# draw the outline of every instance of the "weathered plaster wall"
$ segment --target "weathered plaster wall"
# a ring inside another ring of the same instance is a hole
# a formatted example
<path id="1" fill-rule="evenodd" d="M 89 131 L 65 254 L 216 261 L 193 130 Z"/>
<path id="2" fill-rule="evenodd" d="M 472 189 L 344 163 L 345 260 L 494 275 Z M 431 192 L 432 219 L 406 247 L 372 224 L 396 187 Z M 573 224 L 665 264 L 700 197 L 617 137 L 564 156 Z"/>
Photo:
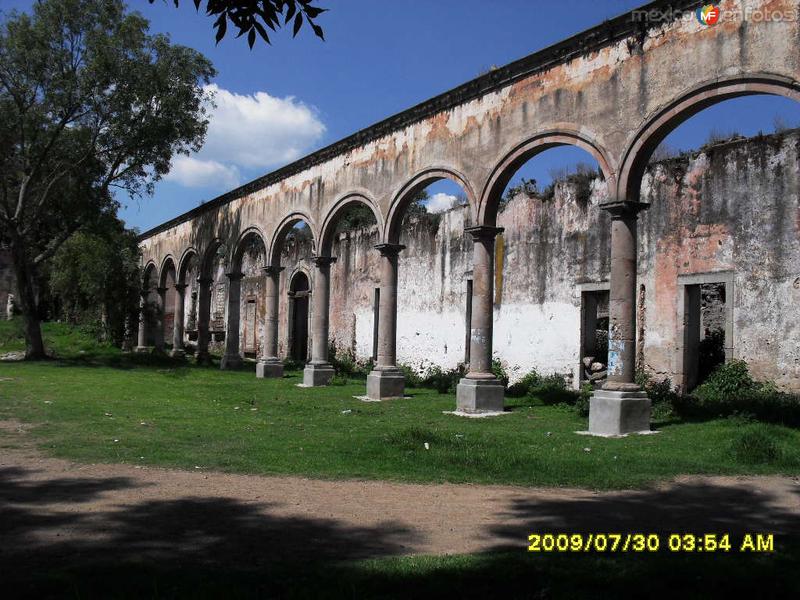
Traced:
<path id="1" fill-rule="evenodd" d="M 786 136 L 771 136 L 719 145 L 690 159 L 670 161 L 660 164 L 650 171 L 643 184 L 643 194 L 652 205 L 640 220 L 640 283 L 645 285 L 647 310 L 644 355 L 647 367 L 657 373 L 669 376 L 676 371 L 678 337 L 681 325 L 677 309 L 678 275 L 733 272 L 735 289 L 726 298 L 734 307 L 734 355 L 749 362 L 757 376 L 774 380 L 784 387 L 800 389 L 800 301 L 800 136 L 796 131 Z"/>
<path id="2" fill-rule="evenodd" d="M 734 355 L 750 362 L 757 377 L 775 380 L 785 388 L 800 389 L 800 259 L 800 132 L 727 143 L 652 166 L 643 185 L 643 199 L 652 205 L 641 218 L 639 284 L 644 286 L 642 365 L 655 374 L 675 380 L 676 358 L 681 334 L 677 300 L 679 275 L 733 271 L 735 291 L 727 300 L 734 303 Z M 606 187 L 595 179 L 589 200 L 581 202 L 573 186 L 558 186 L 553 200 L 517 196 L 499 216 L 498 224 L 506 229 L 496 252 L 499 276 L 496 295 L 494 351 L 517 376 L 533 367 L 542 372 L 572 374 L 579 361 L 580 284 L 607 281 L 609 274 L 609 217 L 596 205 L 604 199 Z M 435 363 L 449 368 L 464 360 L 466 282 L 471 276 L 471 243 L 463 234 L 470 212 L 460 207 L 434 219 L 417 220 L 404 232 L 399 274 L 398 360 L 421 369 Z M 374 289 L 379 283 L 375 228 L 343 234 L 332 249 L 338 261 L 332 268 L 331 337 L 341 352 L 350 351 L 363 360 L 372 354 Z M 301 266 L 314 273 L 301 258 L 311 254 L 311 243 L 294 246 L 283 256 L 287 268 L 281 276 L 281 352 L 285 352 L 287 322 L 286 299 L 290 275 Z"/>
<path id="3" fill-rule="evenodd" d="M 241 233 L 251 227 L 258 229 L 269 247 L 289 215 L 304 215 L 318 239 L 344 197 L 357 193 L 372 201 L 381 218 L 382 237 L 387 238 L 390 222 L 402 212 L 403 192 L 414 179 L 445 173 L 464 184 L 475 215 L 481 214 L 481 221 L 491 222 L 492 180 L 517 150 L 536 152 L 538 143 L 577 143 L 592 150 L 605 161 L 613 195 L 624 196 L 629 163 L 639 154 L 636 142 L 649 140 L 650 127 L 664 113 L 671 125 L 692 113 L 692 102 L 705 102 L 716 86 L 733 85 L 726 93 L 767 92 L 800 98 L 800 54 L 797 49 L 800 30 L 797 19 L 771 20 L 743 20 L 744 12 L 762 8 L 784 12 L 797 12 L 797 0 L 727 0 L 721 3 L 723 10 L 742 9 L 713 27 L 705 27 L 692 18 L 659 21 L 648 27 L 615 19 L 563 45 L 532 55 L 530 69 L 524 58 L 353 136 L 353 140 L 320 152 L 260 181 L 253 182 L 146 235 L 142 242 L 144 260 L 159 263 L 169 253 L 179 257 L 187 247 L 194 246 L 201 254 L 220 238 L 233 250 Z M 694 11 L 695 3 L 677 0 L 673 3 Z"/>
<path id="4" fill-rule="evenodd" d="M 445 176 L 462 185 L 470 203 L 468 209 L 448 215 L 414 269 L 414 247 L 401 258 L 398 355 L 404 361 L 445 357 L 445 364 L 455 364 L 463 355 L 463 308 L 469 253 L 464 251 L 463 220 L 486 226 L 495 223 L 494 207 L 508 175 L 525 159 L 554 144 L 576 144 L 593 154 L 605 171 L 605 183 L 597 185 L 587 208 L 559 196 L 545 208 L 519 203 L 498 217 L 498 224 L 508 226 L 497 312 L 495 349 L 523 368 L 532 355 L 542 370 L 571 370 L 577 362 L 578 284 L 607 277 L 608 221 L 597 205 L 607 195 L 610 200 L 637 201 L 640 178 L 652 147 L 669 131 L 705 105 L 749 92 L 776 94 L 800 100 L 800 29 L 797 0 L 723 0 L 720 4 L 726 17 L 713 27 L 703 26 L 692 15 L 697 3 L 686 0 L 658 0 L 647 7 L 688 16 L 642 23 L 627 14 L 540 52 L 500 68 L 386 120 L 214 200 L 145 234 L 141 240 L 144 264 L 160 265 L 168 254 L 179 258 L 191 247 L 206 261 L 221 241 L 231 258 L 249 230 L 262 237 L 269 257 L 289 258 L 279 244 L 282 235 L 299 217 L 310 224 L 318 253 L 327 253 L 327 241 L 343 205 L 354 198 L 370 204 L 378 218 L 376 237 L 391 243 L 405 205 L 418 187 Z M 713 175 L 694 161 L 689 172 L 674 184 L 681 203 L 666 202 L 641 220 L 648 256 L 642 263 L 641 359 L 658 373 L 670 373 L 675 367 L 674 277 L 687 270 L 742 269 L 744 279 L 734 293 L 751 290 L 740 302 L 755 317 L 736 312 L 737 326 L 749 332 L 756 317 L 776 318 L 779 325 L 743 336 L 737 348 L 770 366 L 754 352 L 768 342 L 781 353 L 773 377 L 792 386 L 797 380 L 796 349 L 776 336 L 796 332 L 796 324 L 778 308 L 794 298 L 793 251 L 762 252 L 758 261 L 739 248 L 736 233 L 746 226 L 764 235 L 770 221 L 784 211 L 781 239 L 786 239 L 792 206 L 756 214 L 730 213 L 729 198 L 715 197 L 720 207 L 703 209 L 696 199 L 711 192 L 696 188 L 696 182 Z M 341 252 L 332 287 L 332 332 L 337 344 L 362 352 L 371 346 L 369 301 L 376 281 L 360 274 L 377 260 L 351 238 L 343 250 L 339 239 L 331 252 Z M 796 16 L 780 20 L 745 17 L 764 10 Z M 730 180 L 729 188 L 743 191 L 750 182 Z M 759 302 L 755 291 L 777 290 Z M 662 221 L 679 229 L 660 229 Z M 774 302 L 773 313 L 760 312 Z"/>

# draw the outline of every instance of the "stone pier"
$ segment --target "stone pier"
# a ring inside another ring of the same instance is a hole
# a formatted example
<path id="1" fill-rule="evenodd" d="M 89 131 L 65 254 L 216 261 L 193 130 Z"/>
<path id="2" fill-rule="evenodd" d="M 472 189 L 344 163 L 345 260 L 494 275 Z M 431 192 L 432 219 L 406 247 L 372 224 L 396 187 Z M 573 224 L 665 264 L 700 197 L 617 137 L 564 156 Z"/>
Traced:
<path id="1" fill-rule="evenodd" d="M 182 283 L 176 283 L 174 287 L 176 291 L 176 301 L 174 315 L 173 336 L 172 349 L 170 353 L 171 357 L 181 358 L 185 356 L 184 343 L 184 330 L 185 292 L 187 285 Z"/>
<path id="2" fill-rule="evenodd" d="M 148 324 L 147 305 L 146 301 L 148 292 L 144 290 L 140 292 L 139 315 L 137 345 L 135 349 L 136 353 L 145 353 L 150 351 L 147 345 L 147 332 Z"/>
<path id="3" fill-rule="evenodd" d="M 638 213 L 648 207 L 645 203 L 625 201 L 605 203 L 602 207 L 609 212 L 612 219 L 611 234 L 611 263 L 609 309 L 608 379 L 601 389 L 596 391 L 590 400 L 589 432 L 596 435 L 609 436 L 649 431 L 651 403 L 646 394 L 635 382 L 636 328 L 637 229 Z"/>
<path id="4" fill-rule="evenodd" d="M 398 255 L 406 246 L 386 243 L 375 246 L 381 256 L 381 277 L 378 313 L 378 347 L 376 368 L 367 376 L 367 397 L 372 400 L 380 400 L 403 397 L 405 380 L 404 376 L 396 364 L 397 285 L 398 281 Z"/>
<path id="5" fill-rule="evenodd" d="M 336 261 L 336 257 L 322 256 L 316 256 L 311 259 L 315 266 L 314 283 L 312 325 L 312 358 L 304 370 L 304 385 L 310 387 L 323 386 L 329 384 L 335 374 L 335 370 L 328 360 L 329 308 L 330 284 L 330 266 Z"/>
<path id="6" fill-rule="evenodd" d="M 457 387 L 457 411 L 466 413 L 499 412 L 504 410 L 504 386 L 494 375 L 491 368 L 492 356 L 494 269 L 494 245 L 496 234 L 503 232 L 502 228 L 487 226 L 477 226 L 466 229 L 473 239 L 473 273 L 472 312 L 470 328 L 470 353 L 469 370 L 465 378 L 462 378 Z"/>
<path id="7" fill-rule="evenodd" d="M 195 359 L 198 364 L 206 364 L 210 363 L 209 347 L 210 335 L 210 315 L 211 293 L 211 287 L 213 283 L 213 279 L 209 277 L 198 277 L 198 306 L 197 329 L 198 335 Z"/>
<path id="8" fill-rule="evenodd" d="M 241 280 L 244 275 L 240 272 L 226 273 L 229 281 L 228 290 L 228 308 L 225 341 L 225 353 L 220 364 L 220 369 L 234 369 L 240 367 L 243 362 L 240 351 L 239 336 L 240 307 L 241 287 Z"/>
<path id="9" fill-rule="evenodd" d="M 263 346 L 263 355 L 256 367 L 256 377 L 261 378 L 278 378 L 283 377 L 284 371 L 283 363 L 278 356 L 278 296 L 280 271 L 284 271 L 282 267 L 269 266 L 264 268 L 265 278 L 265 314 Z"/>

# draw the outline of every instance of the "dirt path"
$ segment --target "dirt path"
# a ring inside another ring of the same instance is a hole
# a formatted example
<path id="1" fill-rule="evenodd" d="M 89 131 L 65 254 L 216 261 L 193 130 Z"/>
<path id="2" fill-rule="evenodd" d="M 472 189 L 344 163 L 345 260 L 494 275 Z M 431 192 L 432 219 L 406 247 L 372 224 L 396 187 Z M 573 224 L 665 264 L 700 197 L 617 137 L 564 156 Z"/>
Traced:
<path id="1" fill-rule="evenodd" d="M 123 465 L 82 464 L 46 457 L 25 443 L 25 429 L 16 423 L 4 422 L 5 438 L 19 441 L 0 453 L 0 558 L 8 567 L 18 560 L 49 561 L 105 559 L 167 560 L 255 565 L 273 558 L 340 559 L 410 554 L 445 554 L 525 547 L 528 533 L 536 531 L 598 532 L 635 532 L 708 531 L 800 533 L 800 479 L 775 477 L 686 477 L 645 490 L 600 493 L 584 490 L 462 485 L 419 485 L 364 481 L 324 481 L 293 477 L 265 477 Z"/>

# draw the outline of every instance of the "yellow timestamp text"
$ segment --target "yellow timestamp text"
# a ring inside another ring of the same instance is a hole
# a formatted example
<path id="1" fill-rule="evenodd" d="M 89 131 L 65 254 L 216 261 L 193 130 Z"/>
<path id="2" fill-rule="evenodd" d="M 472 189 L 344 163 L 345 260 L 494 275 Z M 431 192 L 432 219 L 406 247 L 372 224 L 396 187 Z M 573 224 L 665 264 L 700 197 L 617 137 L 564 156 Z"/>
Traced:
<path id="1" fill-rule="evenodd" d="M 727 533 L 673 533 L 669 534 L 649 533 L 533 533 L 528 536 L 528 551 L 536 553 L 571 552 L 625 553 L 630 552 L 638 553 L 667 551 L 678 553 L 723 553 L 736 552 L 771 553 L 775 551 L 774 533 L 747 533 L 737 536 Z"/>

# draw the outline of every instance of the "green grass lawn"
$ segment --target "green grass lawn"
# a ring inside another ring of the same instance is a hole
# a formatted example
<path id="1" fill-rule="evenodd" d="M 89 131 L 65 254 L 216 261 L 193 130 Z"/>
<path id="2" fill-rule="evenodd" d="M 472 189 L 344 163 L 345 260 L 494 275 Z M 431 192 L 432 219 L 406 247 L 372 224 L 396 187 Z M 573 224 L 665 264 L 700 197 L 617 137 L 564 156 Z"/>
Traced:
<path id="1" fill-rule="evenodd" d="M 298 598 L 518 598 L 535 599 L 618 598 L 677 599 L 792 598 L 800 592 L 796 571 L 798 553 L 796 544 L 780 553 L 756 556 L 741 554 L 711 555 L 684 554 L 568 555 L 529 555 L 519 552 L 504 552 L 470 555 L 398 557 L 337 563 L 268 563 L 256 573 L 250 570 L 187 566 L 109 565 L 78 570 L 52 571 L 28 588 L 30 598 L 59 597 L 116 599 L 120 598 Z"/>
<path id="2" fill-rule="evenodd" d="M 442 413 L 455 407 L 455 397 L 426 389 L 409 389 L 410 399 L 368 404 L 352 397 L 364 393 L 364 381 L 313 389 L 297 387 L 302 374 L 292 371 L 282 380 L 257 380 L 251 371 L 232 372 L 191 366 L 147 356 L 125 355 L 110 347 L 99 346 L 75 330 L 56 324 L 47 326 L 48 343 L 61 359 L 40 363 L 0 363 L 0 419 L 15 418 L 33 425 L 33 434 L 43 450 L 52 455 L 87 462 L 116 462 L 263 474 L 289 474 L 325 478 L 361 478 L 424 482 L 467 482 L 524 485 L 577 486 L 601 489 L 633 487 L 681 474 L 797 474 L 800 470 L 800 431 L 777 426 L 745 423 L 740 419 L 721 419 L 702 422 L 663 421 L 655 423 L 657 434 L 608 440 L 575 434 L 588 424 L 567 405 L 543 406 L 529 399 L 507 399 L 510 414 L 488 419 L 467 419 Z M 738 435 L 753 427 L 766 431 L 780 451 L 762 462 L 744 459 L 731 449 Z M 0 353 L 18 343 L 12 323 L 0 325 Z M 14 443 L 7 433 L 2 443 Z"/>
<path id="3" fill-rule="evenodd" d="M 638 486 L 680 474 L 699 473 L 749 474 L 768 473 L 798 474 L 800 431 L 728 418 L 695 423 L 669 419 L 655 423 L 658 435 L 602 439 L 576 435 L 588 425 L 570 406 L 544 406 L 534 400 L 508 399 L 510 415 L 474 421 L 442 413 L 455 407 L 455 397 L 424 389 L 410 389 L 411 399 L 367 404 L 352 398 L 365 392 L 361 380 L 319 389 L 297 388 L 301 373 L 293 372 L 281 380 L 257 380 L 252 372 L 220 372 L 147 355 L 126 355 L 62 324 L 47 324 L 45 338 L 59 359 L 40 363 L 0 363 L 0 419 L 18 419 L 31 425 L 33 438 L 45 453 L 78 461 L 141 464 L 250 473 L 428 482 L 466 482 L 618 488 Z M 777 552 L 763 555 L 631 554 L 528 554 L 522 550 L 471 555 L 425 556 L 311 562 L 249 561 L 247 566 L 192 552 L 191 548 L 168 547 L 161 561 L 127 560 L 124 547 L 78 547 L 66 559 L 55 544 L 38 556 L 41 566 L 32 570 L 26 557 L 7 548 L 0 552 L 0 583 L 11 596 L 98 598 L 416 597 L 509 598 L 644 597 L 674 598 L 795 597 L 800 590 L 794 573 L 800 558 L 798 544 L 784 535 Z M 755 430 L 768 434 L 778 449 L 755 461 L 733 451 L 743 432 Z M 42 525 L 34 512 L 6 512 L 0 501 L 0 533 Z M 22 349 L 17 323 L 0 322 L 0 353 Z M 245 528 L 228 534 L 258 545 L 258 523 L 241 516 Z M 132 515 L 129 536 L 147 535 L 146 516 L 139 522 Z M 0 434 L 0 447 L 11 447 L 20 442 L 10 433 Z M 1 498 L 25 492 L 9 489 Z M 203 522 L 217 536 L 219 526 Z"/>

